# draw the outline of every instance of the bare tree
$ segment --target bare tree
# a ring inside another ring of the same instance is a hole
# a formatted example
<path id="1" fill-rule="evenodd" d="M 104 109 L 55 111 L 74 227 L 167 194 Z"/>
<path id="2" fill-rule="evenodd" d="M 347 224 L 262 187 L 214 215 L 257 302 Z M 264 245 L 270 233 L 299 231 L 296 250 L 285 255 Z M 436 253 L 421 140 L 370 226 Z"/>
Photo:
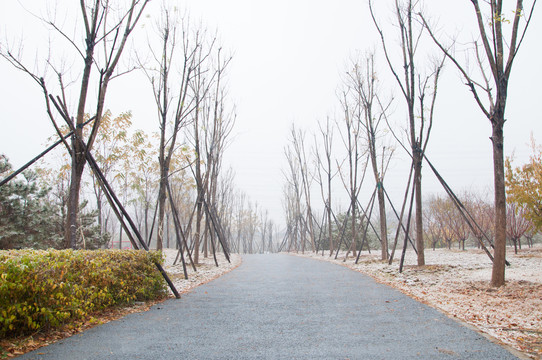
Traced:
<path id="1" fill-rule="evenodd" d="M 518 246 L 521 250 L 521 238 L 527 233 L 534 227 L 532 223 L 525 216 L 526 211 L 524 207 L 521 207 L 513 203 L 509 203 L 507 211 L 507 236 L 513 244 L 515 253 L 516 255 L 518 252 Z"/>
<path id="2" fill-rule="evenodd" d="M 261 247 L 259 253 L 263 253 L 262 254 L 266 252 L 267 242 L 266 244 L 267 238 L 267 234 L 269 230 L 268 225 L 269 225 L 268 220 L 268 212 L 267 210 L 265 211 L 261 211 L 260 216 L 260 223 Z"/>
<path id="3" fill-rule="evenodd" d="M 297 160 L 295 152 L 291 146 L 287 146 L 284 151 L 288 164 L 288 170 L 283 172 L 286 182 L 284 189 L 284 205 L 288 229 L 287 231 L 288 245 L 288 251 L 292 250 L 305 252 L 305 225 L 303 221 L 303 216 L 304 210 L 302 204 L 301 174 L 299 162 Z"/>
<path id="4" fill-rule="evenodd" d="M 246 219 L 247 221 L 246 225 L 247 245 L 247 250 L 249 254 L 253 254 L 257 252 L 255 249 L 255 237 L 256 232 L 259 226 L 258 206 L 257 202 L 253 204 L 250 200 L 248 203 L 248 210 Z"/>
<path id="5" fill-rule="evenodd" d="M 443 236 L 444 232 L 440 225 L 440 223 L 436 215 L 431 208 L 430 204 L 429 206 L 424 206 L 424 216 L 425 222 L 424 227 L 426 234 L 425 239 L 430 241 L 433 250 L 435 250 L 438 243 L 442 244 Z"/>
<path id="6" fill-rule="evenodd" d="M 237 248 L 239 253 L 247 253 L 248 245 L 246 242 L 246 222 L 245 220 L 248 207 L 248 201 L 245 194 L 242 194 L 243 202 L 239 202 L 239 204 L 236 228 L 238 234 L 237 243 L 238 241 Z"/>
<path id="7" fill-rule="evenodd" d="M 269 220 L 268 223 L 268 236 L 267 247 L 268 251 L 272 253 L 277 251 L 277 244 L 275 244 L 275 235 L 279 232 L 278 225 L 273 222 L 273 220 Z"/>
<path id="8" fill-rule="evenodd" d="M 234 185 L 235 174 L 232 168 L 228 168 L 228 170 L 221 174 L 217 188 L 216 203 L 217 203 L 218 213 L 225 231 L 225 235 L 228 241 L 228 246 L 232 252 L 239 252 L 233 237 L 235 213 L 235 203 L 236 191 Z"/>
<path id="9" fill-rule="evenodd" d="M 138 208 L 142 213 L 140 217 L 143 218 L 145 239 L 150 243 L 149 216 L 150 211 L 155 208 L 156 198 L 156 192 L 159 182 L 158 149 L 151 141 L 148 135 L 141 130 L 137 130 L 132 136 L 125 152 L 131 156 L 125 159 L 126 167 L 129 168 L 131 180 L 131 186 L 133 193 L 133 202 L 136 212 Z"/>
<path id="10" fill-rule="evenodd" d="M 479 240 L 477 244 L 480 247 L 486 236 L 491 240 L 494 236 L 494 229 L 495 211 L 494 204 L 487 200 L 487 194 L 483 193 L 469 192 L 465 192 L 464 196 L 466 200 L 465 205 L 469 213 L 472 214 L 474 220 L 478 226 L 474 227 L 473 235 Z"/>
<path id="11" fill-rule="evenodd" d="M 301 180 L 301 184 L 303 189 L 303 197 L 305 201 L 305 218 L 304 222 L 307 224 L 308 234 L 312 251 L 316 250 L 314 225 L 313 218 L 313 213 L 311 203 L 311 185 L 313 177 L 308 167 L 309 162 L 307 160 L 305 145 L 305 133 L 300 130 L 296 130 L 294 125 L 292 125 L 291 134 L 291 139 L 290 139 L 295 157 L 295 161 L 297 162 Z M 304 244 L 303 249 L 304 251 Z"/>
<path id="12" fill-rule="evenodd" d="M 445 195 L 443 196 L 435 195 L 430 198 L 428 202 L 429 211 L 434 224 L 439 228 L 439 232 L 441 236 L 445 241 L 449 248 L 451 248 L 451 243 L 457 240 L 459 249 L 465 250 L 465 243 L 471 233 L 471 228 L 459 209 L 451 198 Z M 465 193 L 462 197 L 461 203 L 465 203 Z M 477 229 L 474 226 L 472 228 Z"/>
<path id="13" fill-rule="evenodd" d="M 479 75 L 478 79 L 468 71 L 467 67 L 459 62 L 451 49 L 440 42 L 432 31 L 427 21 L 421 17 L 433 40 L 441 50 L 456 66 L 474 97 L 476 103 L 492 126 L 492 133 L 491 137 L 493 153 L 495 212 L 495 246 L 491 282 L 491 286 L 498 287 L 504 285 L 505 281 L 506 246 L 506 203 L 504 161 L 504 134 L 505 112 L 508 95 L 508 85 L 513 64 L 532 18 L 536 0 L 533 0 L 526 18 L 524 11 L 523 0 L 516 0 L 515 5 L 512 10 L 514 15 L 511 22 L 507 18 L 503 10 L 504 0 L 488 0 L 483 2 L 481 7 L 478 0 L 471 0 L 481 42 L 475 42 L 471 50 L 479 66 Z M 526 20 L 522 27 L 522 19 Z M 484 102 L 483 97 L 488 97 Z M 511 23 L 511 27 L 505 28 Z"/>
<path id="14" fill-rule="evenodd" d="M 189 136 L 194 147 L 196 157 L 194 164 L 198 195 L 196 207 L 196 225 L 194 237 L 194 258 L 197 263 L 199 259 L 198 251 L 203 240 L 204 256 L 207 256 L 207 237 L 201 237 L 202 220 L 206 222 L 204 229 L 208 229 L 207 223 L 211 220 L 207 217 L 203 218 L 204 212 L 204 202 L 207 202 L 207 206 L 216 207 L 216 195 L 219 175 L 222 163 L 222 157 L 227 144 L 227 139 L 232 129 L 235 117 L 233 113 L 227 111 L 225 103 L 225 89 L 223 85 L 225 70 L 232 57 L 221 59 L 221 48 L 218 48 L 215 56 L 214 50 L 216 37 L 207 44 L 209 61 L 217 64 L 210 64 L 206 67 L 200 66 L 197 71 L 194 83 L 192 87 L 197 100 L 198 106 L 192 117 L 192 130 Z M 200 54 L 199 64 L 203 64 L 206 59 Z"/>
<path id="15" fill-rule="evenodd" d="M 351 103 L 349 92 L 349 88 L 341 93 L 341 103 L 344 116 L 341 123 L 344 127 L 343 129 L 338 123 L 341 138 L 347 153 L 345 161 L 347 164 L 347 170 L 342 169 L 344 161 L 342 165 L 338 163 L 339 173 L 344 186 L 349 195 L 350 202 L 349 209 L 346 214 L 344 227 L 350 220 L 351 234 L 352 238 L 346 257 L 351 250 L 356 257 L 357 242 L 357 223 L 358 197 L 361 186 L 365 177 L 367 166 L 367 162 L 360 164 L 361 159 L 366 158 L 366 150 L 362 148 L 361 144 L 362 130 L 362 123 L 356 120 L 361 118 L 362 110 L 361 104 L 355 102 Z M 337 248 L 337 255 L 340 245 L 340 243 Z M 360 169 L 362 173 L 360 176 Z"/>
<path id="16" fill-rule="evenodd" d="M 380 125 L 386 114 L 391 103 L 391 101 L 383 105 L 380 99 L 378 83 L 378 79 L 374 65 L 374 53 L 368 53 L 363 59 L 354 63 L 352 68 L 347 73 L 347 84 L 353 91 L 355 101 L 362 111 L 358 113 L 361 117 L 357 119 L 365 129 L 366 143 L 368 149 L 369 157 L 377 189 L 377 196 L 379 208 L 379 213 L 381 248 L 381 257 L 383 261 L 389 259 L 388 248 L 387 227 L 384 188 L 384 178 L 387 167 L 394 151 L 393 147 L 385 145 L 382 141 L 382 133 Z"/>
<path id="17" fill-rule="evenodd" d="M 398 65 L 394 65 L 391 59 L 384 33 L 377 21 L 373 9 L 373 2 L 369 0 L 369 6 L 373 21 L 380 35 L 381 41 L 388 66 L 400 89 L 407 106 L 408 116 L 408 135 L 410 146 L 409 154 L 412 158 L 414 171 L 415 212 L 417 262 L 419 266 L 425 265 L 423 233 L 423 212 L 421 171 L 423 159 L 431 131 L 439 77 L 445 60 L 435 61 L 431 70 L 427 76 L 419 71 L 421 61 L 418 52 L 418 45 L 423 33 L 423 28 L 415 19 L 418 2 L 410 0 L 395 0 L 394 10 L 396 21 L 400 34 L 401 61 Z M 426 103 L 426 95 L 429 95 L 429 104 Z M 400 74 L 399 68 L 403 69 L 403 75 Z"/>
<path id="18" fill-rule="evenodd" d="M 325 125 L 322 125 L 319 121 L 319 130 L 323 144 L 321 147 L 315 139 L 315 152 L 317 175 L 316 180 L 320 186 L 322 199 L 325 205 L 325 209 L 326 225 L 322 224 L 322 228 L 326 228 L 329 244 L 330 257 L 334 250 L 333 234 L 332 229 L 332 179 L 337 174 L 337 170 L 333 168 L 332 158 L 333 136 L 333 127 L 328 116 Z M 325 176 L 325 186 L 324 185 L 323 172 Z M 320 149 L 323 149 L 323 155 L 320 150 Z M 326 186 L 326 192 L 323 191 Z"/>
<path id="19" fill-rule="evenodd" d="M 221 172 L 223 156 L 227 146 L 229 137 L 235 122 L 235 108 L 230 109 L 227 105 L 226 89 L 224 85 L 225 71 L 232 57 L 222 58 L 222 50 L 219 48 L 216 55 L 215 63 L 215 67 L 213 71 L 214 76 L 214 80 L 208 95 L 203 103 L 202 130 L 205 155 L 207 186 L 206 192 L 209 205 L 216 210 L 219 206 L 217 196 L 217 191 L 219 183 L 219 176 Z M 207 257 L 207 247 L 208 239 L 205 237 L 204 248 L 204 256 Z M 206 221 L 211 221 L 207 216 Z"/>
<path id="20" fill-rule="evenodd" d="M 59 93 L 55 100 L 67 117 L 75 120 L 75 134 L 72 138 L 71 146 L 64 142 L 71 157 L 71 173 L 64 247 L 76 248 L 79 202 L 82 177 L 86 163 L 85 152 L 92 149 L 101 124 L 106 96 L 110 81 L 120 74 L 116 70 L 129 38 L 142 15 L 145 8 L 150 0 L 130 0 L 125 8 L 121 5 L 115 6 L 108 0 L 81 0 L 78 23 L 84 27 L 81 45 L 74 40 L 70 30 L 63 29 L 61 24 L 49 19 L 41 19 L 73 48 L 82 65 L 80 75 L 76 80 L 66 79 L 66 73 L 58 66 L 54 66 L 54 60 L 50 57 L 44 61 L 56 75 Z M 24 65 L 19 55 L 9 49 L 0 51 L 1 55 L 17 68 L 29 74 L 43 90 L 47 112 L 59 136 L 61 136 L 60 128 L 54 115 L 52 101 L 53 95 L 49 90 L 49 85 L 44 74 L 35 74 Z M 73 117 L 68 103 L 69 95 L 69 86 L 72 83 L 80 83 Z M 83 125 L 86 113 L 92 113 L 95 120 L 88 137 L 83 141 Z M 92 83 L 97 87 L 95 102 L 91 101 Z M 67 63 L 68 59 L 62 58 L 59 63 Z M 92 112 L 89 107 L 95 107 Z"/>
<path id="21" fill-rule="evenodd" d="M 180 132 L 198 105 L 196 96 L 192 96 L 190 87 L 201 61 L 202 41 L 200 31 L 191 29 L 189 20 L 172 13 L 167 9 L 163 9 L 161 21 L 157 24 L 160 41 L 160 48 L 155 50 L 151 47 L 153 67 L 144 65 L 141 60 L 142 67 L 152 86 L 155 101 L 157 108 L 160 134 L 159 149 L 159 156 L 160 178 L 158 196 L 158 222 L 157 249 L 162 249 L 163 241 L 164 218 L 167 205 L 166 201 L 168 181 L 172 159 L 177 146 L 177 140 Z M 181 49 L 177 48 L 180 43 Z M 178 73 L 174 72 L 178 69 Z"/>

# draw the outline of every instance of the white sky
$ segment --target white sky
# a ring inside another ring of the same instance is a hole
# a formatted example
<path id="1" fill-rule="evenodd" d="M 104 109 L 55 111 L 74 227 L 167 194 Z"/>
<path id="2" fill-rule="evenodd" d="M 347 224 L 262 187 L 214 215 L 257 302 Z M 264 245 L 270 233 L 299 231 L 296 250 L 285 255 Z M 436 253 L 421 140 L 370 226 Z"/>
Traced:
<path id="1" fill-rule="evenodd" d="M 310 1 L 306 0 L 277 0 L 270 2 L 247 0 L 189 0 L 176 2 L 182 8 L 187 8 L 195 19 L 199 18 L 211 29 L 217 28 L 224 47 L 234 54 L 229 73 L 230 94 L 237 107 L 238 116 L 234 133 L 235 138 L 226 155 L 226 162 L 235 169 L 237 186 L 262 208 L 268 209 L 275 222 L 284 223 L 281 200 L 284 180 L 281 170 L 286 168 L 283 152 L 292 122 L 311 133 L 317 131 L 317 121 L 340 113 L 336 93 L 345 65 L 352 54 L 379 46 L 365 0 Z M 491 129 L 489 122 L 478 109 L 452 64 L 448 63 L 440 87 L 435 124 L 427 154 L 454 190 L 470 189 L 481 190 L 492 187 Z M 3 85 L 0 89 L 0 152 L 7 154 L 14 165 L 21 165 L 41 151 L 46 140 L 54 131 L 44 111 L 42 95 L 35 83 L 0 59 L 0 73 Z M 536 107 L 542 96 L 538 84 L 542 82 L 541 52 L 538 37 L 542 32 L 539 8 L 513 69 L 505 129 L 505 154 L 516 153 L 516 165 L 526 161 L 530 153 L 528 144 L 531 131 L 538 140 L 542 135 L 542 116 Z M 157 129 L 154 107 L 148 82 L 139 74 L 130 74 L 112 83 L 106 107 L 112 109 L 114 115 L 131 109 L 135 127 L 153 131 Z M 47 32 L 21 9 L 19 1 L 3 0 L 0 6 L 0 41 L 23 38 L 25 54 L 34 60 L 33 39 L 39 37 L 46 42 Z M 426 11 L 450 34 L 457 33 L 461 40 L 468 41 L 476 36 L 470 31 L 474 19 L 470 0 L 444 1 L 426 0 Z M 399 149 L 385 182 L 395 202 L 399 205 L 408 172 L 409 160 Z M 381 86 L 396 97 L 394 119 L 395 123 L 404 123 L 402 100 L 394 82 L 388 81 Z M 392 1 L 378 1 L 377 14 L 382 23 L 390 22 Z M 442 191 L 426 165 L 424 176 L 425 194 Z M 386 25 L 390 48 L 397 52 L 394 28 Z M 379 71 L 384 79 L 390 75 L 380 55 Z M 371 196 L 373 184 L 368 181 L 361 196 Z M 157 1 L 151 11 L 151 20 L 159 6 Z M 420 50 L 429 53 L 439 54 L 435 48 Z M 26 6 L 34 6 L 30 0 L 21 1 Z M 341 196 L 340 185 L 337 181 L 337 196 Z"/>

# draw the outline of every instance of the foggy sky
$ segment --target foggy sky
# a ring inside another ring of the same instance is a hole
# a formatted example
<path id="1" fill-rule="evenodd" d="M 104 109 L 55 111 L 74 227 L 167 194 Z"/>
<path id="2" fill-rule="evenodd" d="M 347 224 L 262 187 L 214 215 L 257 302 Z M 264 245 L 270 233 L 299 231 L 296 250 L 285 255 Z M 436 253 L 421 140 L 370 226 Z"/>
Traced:
<path id="1" fill-rule="evenodd" d="M 380 49 L 380 43 L 370 19 L 366 1 L 300 1 L 282 0 L 270 2 L 231 0 L 190 0 L 175 2 L 190 12 L 191 19 L 199 19 L 211 30 L 217 29 L 223 48 L 234 55 L 228 73 L 229 94 L 237 109 L 237 120 L 231 144 L 227 151 L 225 165 L 233 168 L 236 174 L 236 184 L 261 208 L 268 209 L 275 222 L 285 224 L 281 202 L 284 179 L 281 169 L 286 169 L 284 150 L 292 123 L 307 131 L 307 142 L 312 143 L 312 134 L 318 130 L 317 123 L 328 117 L 340 119 L 341 112 L 336 94 L 350 59 L 370 49 Z M 439 89 L 436 118 L 427 154 L 454 190 L 471 189 L 479 191 L 492 188 L 491 127 L 451 63 L 447 63 Z M 54 133 L 45 113 L 43 97 L 38 86 L 27 77 L 0 59 L 0 71 L 3 85 L 0 90 L 0 152 L 7 154 L 14 166 L 21 165 L 42 150 L 47 137 Z M 542 33 L 540 16 L 537 12 L 512 71 L 505 129 L 505 154 L 515 154 L 517 166 L 526 161 L 531 151 L 528 145 L 531 133 L 539 140 L 542 136 L 542 117 L 537 107 L 541 97 L 538 85 L 542 79 L 538 34 Z M 133 113 L 134 127 L 157 132 L 158 126 L 150 86 L 141 74 L 130 74 L 112 82 L 106 106 L 116 114 L 129 110 Z M 25 54 L 32 59 L 37 38 L 41 39 L 41 47 L 47 44 L 47 33 L 38 21 L 24 12 L 18 2 L 5 0 L 0 7 L 0 41 L 14 43 L 22 38 Z M 466 42 L 477 38 L 473 30 L 474 19 L 471 2 L 466 0 L 450 2 L 426 1 L 426 10 L 443 37 L 447 34 Z M 408 155 L 398 148 L 385 182 L 395 202 L 401 202 L 409 167 Z M 390 76 L 382 54 L 377 53 L 378 67 L 384 92 L 395 98 L 392 117 L 394 123 L 404 127 L 406 116 L 400 93 Z M 397 29 L 390 25 L 392 1 L 379 1 L 376 15 L 383 25 L 391 51 L 398 52 Z M 426 165 L 423 177 L 425 195 L 442 191 Z M 424 42 L 420 51 L 429 55 L 441 55 L 430 42 Z M 346 196 L 338 179 L 335 185 L 337 198 L 342 198 L 345 210 Z M 160 3 L 155 3 L 149 10 L 148 24 L 156 18 Z M 362 199 L 371 195 L 374 185 L 370 180 L 362 189 Z M 23 5 L 34 8 L 33 0 L 21 1 Z M 320 203 L 319 194 L 315 193 L 314 203 Z M 334 142 L 340 146 L 338 133 Z"/>

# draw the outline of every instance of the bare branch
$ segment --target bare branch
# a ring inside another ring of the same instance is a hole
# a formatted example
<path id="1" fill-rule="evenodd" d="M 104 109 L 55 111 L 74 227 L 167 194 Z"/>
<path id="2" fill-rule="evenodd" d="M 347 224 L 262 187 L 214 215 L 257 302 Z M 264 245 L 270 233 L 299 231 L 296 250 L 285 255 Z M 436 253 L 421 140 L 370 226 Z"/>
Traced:
<path id="1" fill-rule="evenodd" d="M 495 79 L 498 77 L 498 69 L 497 64 L 495 60 L 495 55 L 492 51 L 489 43 L 484 24 L 484 20 L 483 20 L 481 11 L 479 5 L 478 0 L 471 0 L 475 9 L 479 30 L 481 38 L 486 54 L 488 61 L 489 61 L 491 70 Z M 492 19 L 492 23 L 500 23 L 500 20 Z M 497 13 L 492 9 L 492 16 L 495 16 Z M 494 0 L 491 0 L 492 8 L 494 3 Z M 493 25 L 491 29 L 494 29 Z M 500 15 L 500 11 L 498 14 Z"/>
<path id="2" fill-rule="evenodd" d="M 436 38 L 427 22 L 424 17 L 420 12 L 419 15 L 423 22 L 425 27 L 430 35 L 432 39 L 435 43 L 446 56 L 449 59 L 453 62 L 456 67 L 460 72 L 467 83 L 466 84 L 470 89 L 479 107 L 487 118 L 491 117 L 490 116 L 489 111 L 485 107 L 481 100 L 475 87 L 475 82 L 471 78 L 466 71 L 449 51 L 449 50 L 442 45 Z"/>

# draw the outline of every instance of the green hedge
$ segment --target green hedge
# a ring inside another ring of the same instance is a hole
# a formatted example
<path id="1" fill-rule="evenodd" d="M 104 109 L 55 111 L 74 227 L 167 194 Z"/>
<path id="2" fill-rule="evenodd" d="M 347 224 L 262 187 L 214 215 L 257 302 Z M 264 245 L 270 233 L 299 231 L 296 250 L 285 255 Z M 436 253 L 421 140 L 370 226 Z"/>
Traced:
<path id="1" fill-rule="evenodd" d="M 163 262 L 162 255 L 158 252 L 103 250 L 94 251 L 82 250 L 50 250 L 46 251 L 34 250 L 0 251 L 0 336 L 25 334 L 39 329 L 59 326 L 68 320 L 81 319 L 98 310 L 113 306 L 157 298 L 166 294 L 165 282 L 153 262 Z"/>

